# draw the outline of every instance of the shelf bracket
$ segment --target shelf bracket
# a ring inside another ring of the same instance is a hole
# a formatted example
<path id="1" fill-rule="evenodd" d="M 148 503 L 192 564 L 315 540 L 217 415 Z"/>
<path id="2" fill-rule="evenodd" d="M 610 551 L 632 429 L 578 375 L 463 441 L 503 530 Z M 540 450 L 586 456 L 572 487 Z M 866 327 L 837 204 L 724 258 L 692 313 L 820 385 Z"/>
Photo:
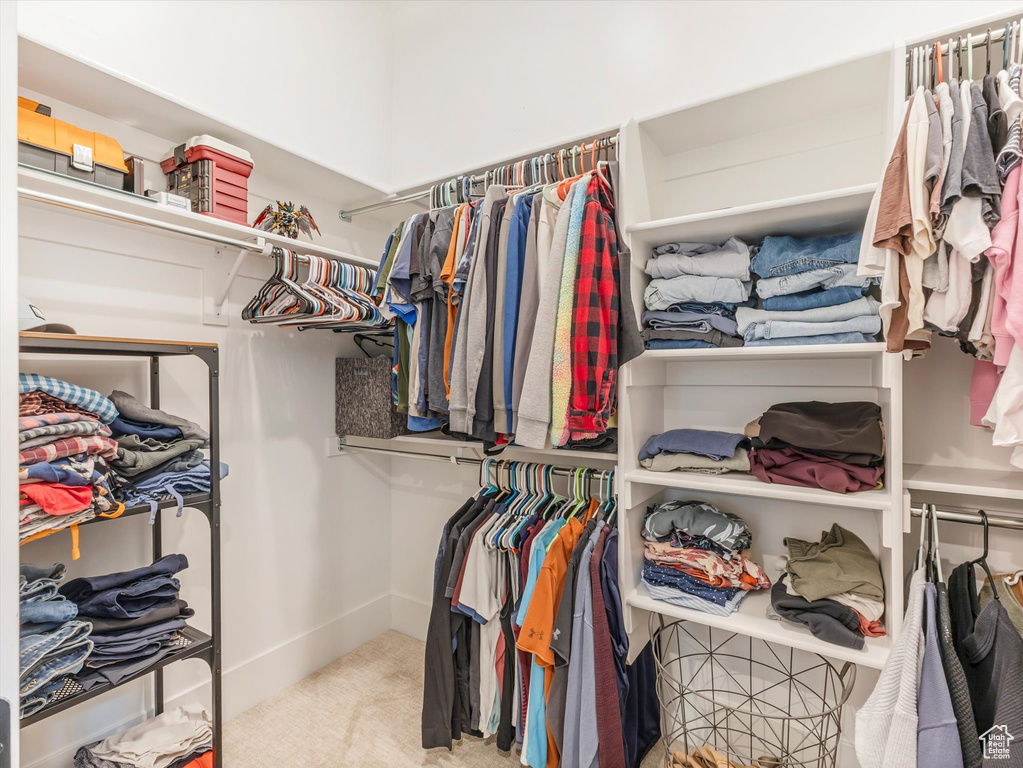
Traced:
<path id="1" fill-rule="evenodd" d="M 229 322 L 229 313 L 227 302 L 230 290 L 239 273 L 248 254 L 260 252 L 253 249 L 240 249 L 222 288 L 216 296 L 204 296 L 204 324 L 227 326 Z M 257 238 L 254 246 L 262 251 L 263 256 L 269 255 L 272 251 L 272 245 L 261 238 Z M 218 257 L 222 257 L 227 250 L 219 247 L 215 251 Z"/>

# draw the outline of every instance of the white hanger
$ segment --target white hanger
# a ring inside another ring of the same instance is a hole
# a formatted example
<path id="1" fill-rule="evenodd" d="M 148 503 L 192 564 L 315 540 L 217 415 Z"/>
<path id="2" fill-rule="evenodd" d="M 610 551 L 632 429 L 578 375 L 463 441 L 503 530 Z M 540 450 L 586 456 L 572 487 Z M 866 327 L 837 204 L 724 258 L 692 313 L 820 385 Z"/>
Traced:
<path id="1" fill-rule="evenodd" d="M 968 33 L 967 36 L 967 68 L 968 80 L 973 81 L 973 65 L 972 42 L 972 34 Z"/>
<path id="2" fill-rule="evenodd" d="M 940 556 L 938 530 L 938 521 L 937 510 L 934 504 L 931 504 L 931 519 L 934 560 L 937 574 L 937 578 L 939 582 L 943 581 L 943 575 Z"/>
<path id="3" fill-rule="evenodd" d="M 947 49 L 947 70 L 948 74 L 947 77 L 948 81 L 954 80 L 952 59 L 953 49 L 953 39 L 949 38 Z"/>
<path id="4" fill-rule="evenodd" d="M 1011 576 L 1005 578 L 1005 583 L 1009 586 L 1013 586 L 1020 583 L 1021 579 L 1023 579 L 1023 568 Z"/>
<path id="5" fill-rule="evenodd" d="M 915 560 L 914 571 L 923 567 L 925 554 L 925 535 L 928 523 L 928 517 L 930 513 L 930 506 L 924 503 L 921 508 L 921 520 L 919 540 Z"/>

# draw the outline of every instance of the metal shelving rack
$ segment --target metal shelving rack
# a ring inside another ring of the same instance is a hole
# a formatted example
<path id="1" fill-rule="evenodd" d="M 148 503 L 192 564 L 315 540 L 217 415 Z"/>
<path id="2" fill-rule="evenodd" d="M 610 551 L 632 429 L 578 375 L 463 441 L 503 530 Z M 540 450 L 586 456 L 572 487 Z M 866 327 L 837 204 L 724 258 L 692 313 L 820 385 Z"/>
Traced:
<path id="1" fill-rule="evenodd" d="M 200 658 L 206 662 L 211 672 L 213 723 L 214 768 L 222 767 L 222 676 L 220 512 L 221 508 L 219 422 L 219 347 L 214 343 L 139 339 L 24 332 L 20 335 L 20 353 L 27 354 L 81 355 L 149 358 L 150 404 L 153 409 L 160 407 L 160 359 L 166 357 L 194 356 L 203 361 L 208 369 L 208 378 L 211 485 L 210 493 L 185 496 L 185 506 L 201 511 L 210 524 L 211 591 L 211 633 L 207 634 L 188 626 L 181 634 L 192 643 L 116 685 L 102 685 L 54 703 L 20 722 L 21 728 L 33 724 L 149 674 L 154 674 L 154 708 L 157 715 L 163 711 L 165 700 L 163 670 L 167 665 L 187 659 Z M 153 560 L 163 557 L 162 512 L 158 511 L 152 530 Z M 97 517 L 85 524 L 110 523 L 122 517 L 150 513 L 150 506 L 129 507 L 119 518 L 110 519 Z M 158 510 L 177 506 L 174 500 L 158 504 Z"/>

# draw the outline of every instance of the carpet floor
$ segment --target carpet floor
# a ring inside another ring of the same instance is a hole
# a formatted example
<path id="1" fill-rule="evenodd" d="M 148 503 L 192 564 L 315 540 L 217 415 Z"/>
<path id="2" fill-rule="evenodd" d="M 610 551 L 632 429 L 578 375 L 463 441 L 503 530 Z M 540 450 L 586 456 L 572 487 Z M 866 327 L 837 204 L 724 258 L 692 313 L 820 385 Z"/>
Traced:
<path id="1" fill-rule="evenodd" d="M 284 765 L 305 768 L 386 768 L 433 767 L 512 768 L 519 765 L 518 756 L 497 751 L 493 738 L 485 740 L 466 737 L 450 751 L 439 749 L 424 751 L 420 745 L 424 642 L 391 630 L 226 723 L 225 733 L 225 764 L 250 768 L 279 768 Z M 663 751 L 657 746 L 643 763 L 643 768 L 655 768 L 663 764 Z"/>

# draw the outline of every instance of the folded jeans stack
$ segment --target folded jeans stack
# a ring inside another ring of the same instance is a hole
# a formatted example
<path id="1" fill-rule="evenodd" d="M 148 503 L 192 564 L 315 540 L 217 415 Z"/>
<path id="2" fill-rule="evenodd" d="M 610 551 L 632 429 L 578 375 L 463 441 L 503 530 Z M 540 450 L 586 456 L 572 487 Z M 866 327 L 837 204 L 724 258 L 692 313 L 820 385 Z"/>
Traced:
<path id="1" fill-rule="evenodd" d="M 758 419 L 746 426 L 745 434 L 752 439 L 751 472 L 765 482 L 824 489 L 840 493 L 878 489 L 882 487 L 884 468 L 884 436 L 880 406 L 869 402 L 833 403 L 810 401 L 774 405 Z"/>
<path id="2" fill-rule="evenodd" d="M 702 243 L 674 242 L 655 247 L 646 265 L 646 272 L 653 278 L 644 293 L 645 310 L 642 317 L 643 330 L 642 336 L 648 349 L 675 349 L 743 346 L 734 320 L 737 306 L 749 304 L 751 288 L 750 263 L 750 247 L 734 236 L 721 245 Z"/>
<path id="3" fill-rule="evenodd" d="M 74 768 L 211 768 L 213 733 L 210 714 L 198 703 L 177 707 L 99 742 L 79 748 L 74 757 Z"/>
<path id="4" fill-rule="evenodd" d="M 179 597 L 180 582 L 173 576 L 188 566 L 186 558 L 178 553 L 163 557 L 150 565 L 130 571 L 75 579 L 61 587 L 60 592 L 78 606 L 78 615 L 93 623 L 92 641 L 93 647 L 85 662 L 86 670 L 77 675 L 78 682 L 87 690 L 101 684 L 116 684 L 149 667 L 182 646 L 183 639 L 179 633 L 186 625 L 184 620 L 194 614 Z"/>
<path id="5" fill-rule="evenodd" d="M 707 502 L 673 500 L 649 507 L 644 521 L 645 557 L 642 579 L 653 598 L 702 612 L 725 616 L 734 612 L 749 591 L 769 588 L 772 584 L 759 565 L 744 555 L 752 544 L 752 535 L 743 519 L 733 514 L 722 512 Z"/>
<path id="6" fill-rule="evenodd" d="M 747 346 L 797 345 L 871 342 L 881 330 L 878 302 L 866 295 L 875 279 L 856 276 L 860 239 L 860 232 L 840 235 L 802 239 L 786 237 L 766 237 L 751 264 L 751 269 L 759 277 L 755 289 L 762 306 L 757 309 L 742 307 L 736 313 L 737 327 Z"/>
<path id="7" fill-rule="evenodd" d="M 830 531 L 822 533 L 821 542 L 809 542 L 793 538 L 784 539 L 789 553 L 785 566 L 785 573 L 772 588 L 772 609 L 781 619 L 806 625 L 813 635 L 830 643 L 862 650 L 865 637 L 877 637 L 886 634 L 880 622 L 884 612 L 884 586 L 879 564 L 865 543 L 854 534 L 835 523 Z"/>
<path id="8" fill-rule="evenodd" d="M 77 525 L 100 515 L 115 516 L 121 511 L 106 480 L 107 460 L 116 457 L 116 444 L 111 438 L 110 423 L 118 417 L 116 407 L 99 393 L 50 377 L 22 373 L 19 379 L 19 538 L 24 543 L 70 527 L 73 533 L 73 557 L 77 560 Z"/>
<path id="9" fill-rule="evenodd" d="M 640 465 L 652 471 L 667 471 L 678 470 L 703 474 L 721 474 L 733 471 L 750 472 L 749 448 L 751 443 L 745 435 L 717 431 L 690 429 L 677 429 L 653 436 L 646 441 L 639 455 Z"/>
<path id="10" fill-rule="evenodd" d="M 80 691 L 69 678 L 80 670 L 93 647 L 90 637 L 91 626 L 86 622 L 77 620 L 78 606 L 58 593 L 58 583 L 65 573 L 65 566 L 61 564 L 45 567 L 22 563 L 19 578 L 20 606 L 20 713 L 22 718 L 36 713 L 70 688 Z"/>

